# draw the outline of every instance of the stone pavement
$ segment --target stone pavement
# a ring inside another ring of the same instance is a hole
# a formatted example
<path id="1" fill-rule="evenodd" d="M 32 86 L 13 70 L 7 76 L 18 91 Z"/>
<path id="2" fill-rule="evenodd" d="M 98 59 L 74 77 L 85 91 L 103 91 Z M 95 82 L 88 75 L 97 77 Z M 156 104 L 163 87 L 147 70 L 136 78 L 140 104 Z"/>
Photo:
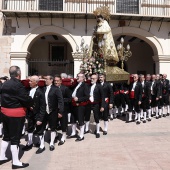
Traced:
<path id="1" fill-rule="evenodd" d="M 75 142 L 75 139 L 67 139 L 65 144 L 61 146 L 55 145 L 55 150 L 51 152 L 49 149 L 49 145 L 46 141 L 46 151 L 39 155 L 34 154 L 37 149 L 35 147 L 31 150 L 21 154 L 21 160 L 24 162 L 29 162 L 30 166 L 25 170 L 92 170 L 158 170 L 170 170 L 170 115 L 169 117 L 158 119 L 153 118 L 151 122 L 147 122 L 146 124 L 142 123 L 139 126 L 134 123 L 130 123 L 128 124 L 123 121 L 119 119 L 115 119 L 109 122 L 109 128 L 108 135 L 103 136 L 101 131 L 101 137 L 98 139 L 95 138 L 94 134 L 85 134 L 85 140 L 81 142 Z M 0 169 L 4 170 L 11 169 L 11 162 L 10 162 L 0 166 Z M 25 138 L 20 141 L 22 145 L 26 143 Z M 94 130 L 95 126 L 91 123 L 91 129 Z M 103 122 L 101 122 L 101 127 L 103 127 Z M 48 139 L 48 133 L 46 137 Z"/>

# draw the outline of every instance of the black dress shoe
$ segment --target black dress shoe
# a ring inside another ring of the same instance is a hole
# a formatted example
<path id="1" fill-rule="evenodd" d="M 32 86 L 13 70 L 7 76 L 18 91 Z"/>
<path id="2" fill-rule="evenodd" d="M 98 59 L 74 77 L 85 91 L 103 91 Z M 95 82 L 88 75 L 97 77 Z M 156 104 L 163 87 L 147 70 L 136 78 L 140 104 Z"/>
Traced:
<path id="1" fill-rule="evenodd" d="M 161 118 L 163 116 L 159 115 L 159 118 Z M 163 117 L 164 117 L 164 116 Z"/>
<path id="2" fill-rule="evenodd" d="M 60 141 L 58 144 L 58 146 L 63 145 L 65 143 L 65 139 L 64 141 Z"/>
<path id="3" fill-rule="evenodd" d="M 140 124 L 142 122 L 138 121 L 137 120 L 136 124 Z"/>
<path id="4" fill-rule="evenodd" d="M 89 129 L 88 131 L 85 131 L 84 134 L 90 133 Z"/>
<path id="5" fill-rule="evenodd" d="M 100 138 L 100 134 L 98 133 L 96 133 L 96 138 Z"/>
<path id="6" fill-rule="evenodd" d="M 144 120 L 143 123 L 146 123 L 146 120 Z"/>
<path id="7" fill-rule="evenodd" d="M 83 138 L 78 137 L 80 138 L 78 138 L 74 141 L 78 142 L 84 140 L 84 136 Z"/>
<path id="8" fill-rule="evenodd" d="M 49 150 L 52 151 L 56 148 L 52 145 L 50 145 Z"/>
<path id="9" fill-rule="evenodd" d="M 159 119 L 158 115 L 156 118 L 157 119 Z"/>
<path id="10" fill-rule="evenodd" d="M 167 114 L 168 117 L 170 114 L 168 113 Z"/>
<path id="11" fill-rule="evenodd" d="M 25 168 L 29 166 L 29 164 L 27 163 L 22 163 L 22 166 L 14 165 L 12 165 L 12 169 L 16 169 Z"/>
<path id="12" fill-rule="evenodd" d="M 149 121 L 151 121 L 150 117 L 148 120 Z"/>
<path id="13" fill-rule="evenodd" d="M 6 160 L 0 160 L 0 165 L 1 165 L 11 160 L 8 159 Z"/>
<path id="14" fill-rule="evenodd" d="M 30 145 L 27 145 L 22 148 L 23 151 L 29 151 L 31 148 L 32 150 L 33 144 Z"/>
<path id="15" fill-rule="evenodd" d="M 113 118 L 110 118 L 110 120 L 113 120 Z"/>
<path id="16" fill-rule="evenodd" d="M 163 116 L 164 117 L 166 117 L 165 113 Z"/>
<path id="17" fill-rule="evenodd" d="M 0 135 L 0 138 L 2 138 L 2 135 Z"/>
<path id="18" fill-rule="evenodd" d="M 42 148 L 39 148 L 36 152 L 36 154 L 39 154 L 43 152 L 44 150 L 45 152 L 45 146 L 42 150 Z"/>
<path id="19" fill-rule="evenodd" d="M 73 138 L 77 138 L 77 134 L 73 135 L 67 136 L 68 139 Z"/>
<path id="20" fill-rule="evenodd" d="M 103 131 L 103 135 L 107 135 L 107 131 Z"/>

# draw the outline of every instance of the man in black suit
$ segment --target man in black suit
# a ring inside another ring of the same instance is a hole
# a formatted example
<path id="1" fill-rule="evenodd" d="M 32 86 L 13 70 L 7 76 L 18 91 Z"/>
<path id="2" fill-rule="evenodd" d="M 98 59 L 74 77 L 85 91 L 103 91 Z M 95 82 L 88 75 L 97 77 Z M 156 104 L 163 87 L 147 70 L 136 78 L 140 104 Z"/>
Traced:
<path id="1" fill-rule="evenodd" d="M 70 136 L 68 136 L 68 138 L 72 138 L 76 137 L 78 138 L 76 140 L 77 142 L 80 141 L 84 140 L 84 118 L 86 109 L 85 108 L 88 103 L 89 97 L 89 90 L 88 86 L 85 82 L 85 75 L 83 73 L 79 73 L 77 76 L 77 80 L 78 84 L 73 91 L 72 96 L 72 113 L 71 118 L 72 128 L 72 132 Z M 80 128 L 80 133 L 78 137 L 77 137 L 76 132 L 76 121 L 78 121 Z"/>
<path id="2" fill-rule="evenodd" d="M 61 90 L 57 87 L 53 85 L 54 76 L 48 75 L 46 77 L 46 81 L 45 94 L 46 108 L 46 112 L 44 120 L 44 130 L 48 121 L 49 125 L 49 126 L 51 130 L 51 135 L 50 148 L 49 146 L 50 151 L 53 151 L 55 149 L 54 145 L 54 141 L 56 136 L 57 120 L 59 118 L 61 118 L 64 110 L 64 103 L 62 94 Z"/>
<path id="3" fill-rule="evenodd" d="M 19 157 L 19 145 L 25 120 L 26 110 L 26 108 L 31 107 L 32 107 L 33 103 L 33 101 L 25 89 L 20 80 L 21 76 L 21 71 L 19 67 L 17 66 L 11 66 L 9 70 L 9 72 L 11 79 L 5 82 L 2 87 L 1 90 L 1 108 L 3 124 L 4 134 L 1 144 L 0 163 L 0 165 L 8 161 L 9 161 L 5 154 L 9 143 L 9 141 L 11 145 L 12 159 L 12 169 L 24 168 L 28 166 L 29 166 L 29 164 L 20 162 Z"/>
<path id="4" fill-rule="evenodd" d="M 129 110 L 128 108 L 129 114 L 129 121 L 128 119 L 127 123 L 132 121 L 132 113 L 134 107 L 135 113 L 135 119 L 137 119 L 137 122 L 135 123 L 140 124 L 140 107 L 142 99 L 142 87 L 140 82 L 138 82 L 138 76 L 139 75 L 135 74 L 134 73 L 133 78 L 134 81 L 130 84 L 129 89 Z"/>
<path id="5" fill-rule="evenodd" d="M 90 99 L 89 97 L 91 109 L 89 110 L 92 110 L 94 115 L 94 117 L 96 124 L 96 138 L 100 138 L 100 134 L 99 131 L 100 127 L 99 118 L 100 112 L 103 112 L 104 110 L 104 108 L 105 102 L 103 89 L 100 84 L 97 83 L 98 79 L 98 75 L 94 74 L 91 76 L 91 80 L 90 95 Z"/>
<path id="6" fill-rule="evenodd" d="M 163 90 L 162 88 L 163 95 L 163 97 L 162 95 L 164 105 L 163 108 L 163 112 L 165 112 L 165 107 L 167 107 L 167 114 L 165 115 L 169 116 L 170 114 L 169 99 L 169 80 L 167 78 L 167 74 L 163 74 L 162 86 Z"/>
<path id="7" fill-rule="evenodd" d="M 108 127 L 108 121 L 109 109 L 112 109 L 113 107 L 113 90 L 111 85 L 109 85 L 111 84 L 105 81 L 105 76 L 104 74 L 100 74 L 99 76 L 99 80 L 101 85 L 103 89 L 105 102 L 104 109 L 105 110 L 101 113 L 104 115 L 102 115 L 104 122 L 104 128 L 103 135 L 107 135 Z"/>
<path id="8" fill-rule="evenodd" d="M 59 87 L 62 93 L 63 98 L 64 102 L 64 111 L 61 118 L 59 120 L 61 124 L 62 136 L 62 137 L 59 143 L 58 144 L 58 145 L 62 145 L 64 144 L 66 139 L 66 135 L 68 120 L 68 113 L 72 112 L 71 111 L 70 104 L 72 100 L 72 94 L 71 90 L 67 87 L 63 85 L 62 84 L 62 80 L 60 76 L 58 75 L 57 74 L 54 78 L 54 82 L 55 86 Z"/>
<path id="9" fill-rule="evenodd" d="M 143 120 L 144 118 L 143 123 L 146 123 L 146 118 L 147 112 L 150 108 L 151 98 L 151 93 L 150 82 L 149 84 L 146 80 L 145 82 L 145 78 L 144 75 L 140 75 L 140 80 L 142 87 L 142 100 L 141 107 L 141 111 L 143 111 L 143 116 L 144 114 Z M 149 117 L 148 121 L 151 121 L 151 118 Z"/>
<path id="10" fill-rule="evenodd" d="M 22 150 L 26 151 L 30 150 L 33 146 L 33 132 L 39 135 L 40 141 L 40 146 L 38 150 L 37 149 L 36 154 L 42 153 L 45 149 L 44 140 L 44 130 L 42 124 L 44 119 L 45 113 L 46 104 L 45 103 L 45 96 L 41 88 L 38 87 L 38 84 L 39 80 L 38 76 L 32 76 L 29 82 L 31 89 L 29 93 L 29 94 L 33 99 L 34 102 L 33 107 L 29 108 L 28 108 L 27 112 L 28 128 L 27 127 L 28 135 L 28 141 L 25 147 L 22 148 Z"/>
<path id="11" fill-rule="evenodd" d="M 151 99 L 152 103 L 151 101 L 152 114 L 153 116 L 153 112 L 155 108 L 156 115 L 156 119 L 159 119 L 158 110 L 158 105 L 160 94 L 160 89 L 159 84 L 156 79 L 156 75 L 153 74 L 151 77 L 152 78 L 151 85 Z"/>

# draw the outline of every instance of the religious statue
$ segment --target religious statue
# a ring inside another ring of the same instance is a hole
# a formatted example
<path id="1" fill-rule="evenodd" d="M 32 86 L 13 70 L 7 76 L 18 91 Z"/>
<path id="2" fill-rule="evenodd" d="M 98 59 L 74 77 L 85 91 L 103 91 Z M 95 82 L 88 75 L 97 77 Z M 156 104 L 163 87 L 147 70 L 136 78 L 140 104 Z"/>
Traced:
<path id="1" fill-rule="evenodd" d="M 101 6 L 103 7 L 99 7 L 93 12 L 96 18 L 97 22 L 96 26 L 94 27 L 94 31 L 91 40 L 90 46 L 86 45 L 86 46 L 83 57 L 83 61 L 80 67 L 81 72 L 85 73 L 87 77 L 94 73 L 99 73 L 97 74 L 104 73 L 106 76 L 106 80 L 111 82 L 122 81 L 127 81 L 129 78 L 129 73 L 128 73 L 116 66 L 116 65 L 119 61 L 119 57 L 117 52 L 112 34 L 112 31 L 109 25 L 110 15 L 110 11 L 109 7 L 105 6 Z M 81 46 L 83 47 L 84 41 L 83 41 Z"/>
<path id="2" fill-rule="evenodd" d="M 93 12 L 96 17 L 97 23 L 95 27 L 94 28 L 94 33 L 93 33 L 89 51 L 89 56 L 92 56 L 97 52 L 102 55 L 103 55 L 103 59 L 106 60 L 106 64 L 109 65 L 116 65 L 119 60 L 115 45 L 112 34 L 111 29 L 108 23 L 110 19 L 110 12 L 109 7 L 105 6 L 97 8 L 94 12 Z"/>

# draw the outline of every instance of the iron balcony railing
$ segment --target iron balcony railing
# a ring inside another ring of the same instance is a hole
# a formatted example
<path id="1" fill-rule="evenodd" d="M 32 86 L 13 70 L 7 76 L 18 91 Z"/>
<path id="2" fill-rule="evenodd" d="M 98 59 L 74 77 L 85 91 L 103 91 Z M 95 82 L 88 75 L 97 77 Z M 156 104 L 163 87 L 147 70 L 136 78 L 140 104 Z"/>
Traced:
<path id="1" fill-rule="evenodd" d="M 18 11 L 25 12 L 37 12 L 50 11 L 64 13 L 92 13 L 96 8 L 100 6 L 105 5 L 109 6 L 111 11 L 111 14 L 115 14 L 119 13 L 124 14 L 131 14 L 147 16 L 169 17 L 170 15 L 170 0 L 2 0 L 2 7 L 1 5 L 2 11 L 9 11 L 14 12 Z"/>

